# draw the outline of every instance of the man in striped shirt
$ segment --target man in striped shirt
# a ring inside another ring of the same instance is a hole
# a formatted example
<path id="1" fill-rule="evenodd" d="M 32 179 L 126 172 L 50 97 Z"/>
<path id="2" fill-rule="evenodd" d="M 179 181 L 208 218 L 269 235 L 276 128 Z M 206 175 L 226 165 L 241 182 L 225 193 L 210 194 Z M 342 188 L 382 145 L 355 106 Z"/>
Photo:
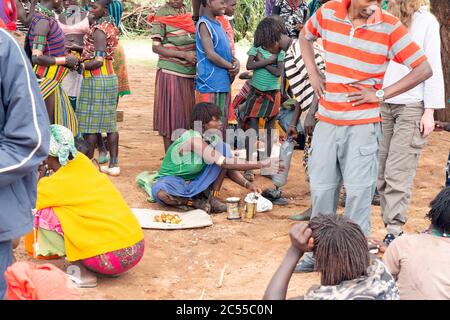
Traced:
<path id="1" fill-rule="evenodd" d="M 432 75 L 431 68 L 423 51 L 412 41 L 407 30 L 398 19 L 381 10 L 382 0 L 342 0 L 327 2 L 311 17 L 303 29 L 300 44 L 302 55 L 315 93 L 320 99 L 319 108 L 316 116 L 319 121 L 315 129 L 309 161 L 313 217 L 320 213 L 331 214 L 336 213 L 339 187 L 342 180 L 347 191 L 345 214 L 359 224 L 367 237 L 370 233 L 370 218 L 371 202 L 375 188 L 378 166 L 378 149 L 381 132 L 380 102 L 400 94 L 414 87 Z M 406 65 L 413 71 L 393 85 L 381 90 L 384 74 L 390 60 Z M 320 37 L 323 41 L 326 65 L 324 79 L 316 67 L 312 42 Z"/>

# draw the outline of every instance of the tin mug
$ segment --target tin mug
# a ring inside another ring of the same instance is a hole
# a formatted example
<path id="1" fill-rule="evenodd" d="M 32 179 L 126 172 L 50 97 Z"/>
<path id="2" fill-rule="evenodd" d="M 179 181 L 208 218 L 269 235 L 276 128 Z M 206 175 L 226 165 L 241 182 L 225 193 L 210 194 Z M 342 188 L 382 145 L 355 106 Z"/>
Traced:
<path id="1" fill-rule="evenodd" d="M 228 214 L 227 219 L 230 220 L 236 220 L 241 219 L 241 218 L 239 210 L 239 206 L 240 198 L 236 197 L 226 198 L 227 212 Z"/>
<path id="2" fill-rule="evenodd" d="M 256 211 L 256 202 L 246 202 L 245 209 L 245 218 L 248 219 L 253 219 L 255 217 Z"/>

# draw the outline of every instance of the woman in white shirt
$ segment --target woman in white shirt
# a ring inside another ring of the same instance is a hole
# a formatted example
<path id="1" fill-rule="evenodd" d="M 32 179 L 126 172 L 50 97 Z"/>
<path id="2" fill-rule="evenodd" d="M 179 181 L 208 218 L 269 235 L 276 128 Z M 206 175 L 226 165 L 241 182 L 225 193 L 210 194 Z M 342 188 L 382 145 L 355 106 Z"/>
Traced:
<path id="1" fill-rule="evenodd" d="M 445 108 L 444 83 L 441 60 L 439 22 L 423 5 L 423 0 L 389 0 L 388 11 L 400 19 L 408 28 L 413 39 L 425 52 L 432 67 L 433 76 L 409 91 L 394 98 L 384 101 L 381 107 L 381 112 L 383 120 L 383 139 L 380 146 L 380 164 L 378 182 L 378 189 L 381 195 L 381 208 L 383 220 L 387 230 L 384 240 L 385 245 L 389 245 L 392 240 L 402 234 L 403 227 L 407 220 L 407 210 L 410 198 L 419 157 L 426 142 L 426 138 L 434 129 L 434 110 Z M 385 76 L 383 86 L 388 87 L 410 72 L 406 67 L 391 60 Z"/>

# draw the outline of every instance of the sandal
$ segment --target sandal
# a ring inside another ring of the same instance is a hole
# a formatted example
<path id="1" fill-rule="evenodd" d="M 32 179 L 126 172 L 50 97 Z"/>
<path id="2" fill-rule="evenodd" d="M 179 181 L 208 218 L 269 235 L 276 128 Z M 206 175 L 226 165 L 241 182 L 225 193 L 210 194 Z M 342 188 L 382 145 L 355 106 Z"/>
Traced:
<path id="1" fill-rule="evenodd" d="M 251 182 L 255 180 L 255 175 L 253 171 L 251 170 L 247 170 L 246 172 L 245 170 L 243 175 L 245 179 Z"/>
<path id="2" fill-rule="evenodd" d="M 111 176 L 119 176 L 120 174 L 120 167 L 113 167 L 111 168 L 107 166 L 101 166 L 100 169 L 100 171 L 107 174 Z"/>
<path id="3" fill-rule="evenodd" d="M 211 213 L 222 213 L 227 211 L 227 205 L 219 200 L 218 198 L 214 197 L 212 197 L 210 203 L 211 201 Z"/>
<path id="4" fill-rule="evenodd" d="M 205 200 L 198 198 L 187 201 L 189 202 L 187 204 L 187 205 L 195 208 L 195 209 L 199 209 L 205 211 L 206 213 L 210 213 L 211 209 L 211 205 Z"/>

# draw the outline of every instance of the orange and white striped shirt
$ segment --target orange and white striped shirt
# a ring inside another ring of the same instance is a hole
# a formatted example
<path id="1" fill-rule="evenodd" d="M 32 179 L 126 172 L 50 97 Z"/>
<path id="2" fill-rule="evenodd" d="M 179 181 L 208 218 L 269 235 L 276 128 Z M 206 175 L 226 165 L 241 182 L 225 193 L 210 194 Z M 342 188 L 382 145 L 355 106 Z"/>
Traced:
<path id="1" fill-rule="evenodd" d="M 355 125 L 381 122 L 379 103 L 369 103 L 358 106 L 352 106 L 346 94 L 360 90 L 350 85 L 354 84 L 381 89 L 384 75 L 390 60 L 406 65 L 410 68 L 414 68 L 427 59 L 421 48 L 413 41 L 406 28 L 398 19 L 381 9 L 372 15 L 364 25 L 355 28 L 348 17 L 348 9 L 352 0 L 329 1 L 318 9 L 318 11 L 308 20 L 302 33 L 309 42 L 321 37 L 323 41 L 323 45 L 325 52 L 325 96 L 321 98 L 317 115 L 317 119 L 336 125 Z"/>

